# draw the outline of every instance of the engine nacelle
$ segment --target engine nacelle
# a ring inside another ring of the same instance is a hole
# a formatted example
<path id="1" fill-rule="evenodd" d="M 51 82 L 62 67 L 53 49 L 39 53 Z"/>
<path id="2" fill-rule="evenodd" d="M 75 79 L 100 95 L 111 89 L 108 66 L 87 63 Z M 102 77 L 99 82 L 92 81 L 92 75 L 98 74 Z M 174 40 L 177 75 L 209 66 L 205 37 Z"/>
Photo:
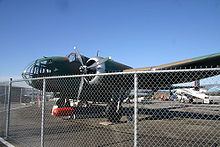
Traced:
<path id="1" fill-rule="evenodd" d="M 100 64 L 97 66 L 91 69 L 88 69 L 88 74 L 99 74 L 104 73 L 106 72 L 105 63 L 101 63 L 103 64 Z M 95 76 L 91 78 L 85 78 L 87 79 L 89 84 L 100 84 L 101 82 L 101 80 L 103 76 L 95 75 L 97 76 Z M 100 62 L 98 61 L 104 58 L 98 57 L 93 57 L 95 58 L 91 58 L 86 62 L 86 66 L 88 67 L 96 62 Z"/>
<path id="2" fill-rule="evenodd" d="M 97 74 L 113 72 L 121 72 L 126 69 L 130 69 L 132 68 L 128 66 L 114 61 L 109 58 L 106 60 L 104 59 L 106 58 L 97 57 L 93 57 L 95 58 L 90 58 L 86 63 L 86 68 L 87 66 L 86 73 L 87 74 Z M 86 78 L 89 84 L 101 84 L 101 79 L 102 81 L 103 76 L 97 75 L 91 78 L 89 77 Z M 97 66 L 93 66 L 91 69 L 90 66 L 96 63 L 97 63 Z M 103 59 L 106 61 L 103 62 Z"/>

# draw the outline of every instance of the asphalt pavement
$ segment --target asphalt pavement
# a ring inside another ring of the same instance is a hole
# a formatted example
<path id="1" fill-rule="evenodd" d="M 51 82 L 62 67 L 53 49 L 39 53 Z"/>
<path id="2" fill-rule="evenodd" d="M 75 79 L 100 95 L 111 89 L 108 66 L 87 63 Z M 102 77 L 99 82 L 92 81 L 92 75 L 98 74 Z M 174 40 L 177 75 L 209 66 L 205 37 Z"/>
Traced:
<path id="1" fill-rule="evenodd" d="M 157 101 L 138 103 L 139 112 L 138 117 L 138 131 L 137 129 L 138 137 L 137 142 L 138 146 L 205 146 L 209 147 L 211 146 L 215 147 L 220 146 L 220 105 L 198 104 L 184 104 L 172 101 L 163 102 Z M 106 120 L 104 116 L 105 106 L 104 104 L 95 104 L 85 108 L 79 108 L 77 111 L 77 119 L 70 119 L 67 117 L 56 117 L 51 115 L 51 110 L 54 102 L 47 102 L 45 110 L 44 131 L 44 145 L 48 147 L 69 146 L 77 146 L 75 147 L 84 146 L 104 147 L 115 146 L 133 146 L 134 142 L 134 122 L 131 118 L 134 111 L 133 106 L 135 104 L 123 104 L 123 111 L 124 114 L 120 122 L 110 125 L 101 125 L 100 122 L 105 122 Z M 40 146 L 41 136 L 41 124 L 42 126 L 41 117 L 41 108 L 37 105 L 27 105 L 18 107 L 12 106 L 14 108 L 11 112 L 10 127 L 10 138 L 15 146 Z"/>

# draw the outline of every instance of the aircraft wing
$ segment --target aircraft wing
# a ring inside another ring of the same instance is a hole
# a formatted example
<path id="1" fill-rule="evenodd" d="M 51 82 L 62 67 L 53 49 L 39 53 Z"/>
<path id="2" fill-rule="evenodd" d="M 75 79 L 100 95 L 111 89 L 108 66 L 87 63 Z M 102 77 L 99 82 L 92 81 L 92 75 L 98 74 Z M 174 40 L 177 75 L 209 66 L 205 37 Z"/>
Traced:
<path id="1" fill-rule="evenodd" d="M 178 70 L 158 72 L 156 71 L 144 73 L 138 73 L 138 84 L 140 88 L 145 89 L 153 89 L 151 88 L 158 89 L 169 89 L 172 84 L 184 83 L 191 82 L 202 79 L 218 75 L 220 75 L 220 71 L 215 69 L 212 70 L 208 69 L 207 70 L 203 69 L 196 69 L 194 70 Z"/>
<path id="2" fill-rule="evenodd" d="M 215 68 L 219 66 L 220 64 L 220 53 L 215 53 L 217 54 L 214 54 L 198 57 L 190 59 L 180 61 L 176 62 L 168 63 L 170 64 L 165 64 L 157 66 L 148 67 L 142 68 L 130 69 L 124 70 L 124 72 L 141 71 L 148 71 L 161 70 L 165 70 L 182 69 L 189 69 L 206 68 Z"/>
<path id="3" fill-rule="evenodd" d="M 139 76 L 139 81 L 140 87 L 145 88 L 149 88 L 149 89 L 153 87 L 157 89 L 166 89 L 168 85 L 174 84 L 181 83 L 191 82 L 197 80 L 218 75 L 220 74 L 220 71 L 216 70 L 211 71 L 209 70 L 198 70 L 201 68 L 215 68 L 219 67 L 220 63 L 220 53 L 209 55 L 180 61 L 162 65 L 143 68 L 129 69 L 123 71 L 125 72 L 146 71 L 150 71 L 165 70 L 162 72 L 156 72 L 142 73 L 138 74 Z M 195 70 L 190 71 L 184 70 L 177 70 L 179 69 L 197 69 Z M 166 70 L 173 70 L 171 71 L 167 71 L 166 73 Z"/>

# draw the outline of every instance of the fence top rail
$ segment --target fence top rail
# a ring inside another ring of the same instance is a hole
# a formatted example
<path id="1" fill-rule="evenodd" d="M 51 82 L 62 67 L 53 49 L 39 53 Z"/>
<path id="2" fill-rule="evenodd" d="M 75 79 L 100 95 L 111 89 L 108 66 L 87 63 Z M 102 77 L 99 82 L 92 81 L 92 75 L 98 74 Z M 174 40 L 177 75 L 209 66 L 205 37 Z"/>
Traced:
<path id="1" fill-rule="evenodd" d="M 28 81 L 49 79 L 53 79 L 70 78 L 85 77 L 94 76 L 102 76 L 119 75 L 124 75 L 135 74 L 139 74 L 156 73 L 170 73 L 174 72 L 172 73 L 179 72 L 191 72 L 189 71 L 193 72 L 206 71 L 220 71 L 220 68 L 202 68 L 200 69 L 186 69 L 170 70 L 160 70 L 144 71 L 140 71 L 124 72 L 119 72 L 107 73 L 93 74 L 89 74 L 73 75 L 57 76 L 46 77 L 34 78 L 22 79 L 12 80 L 12 82 L 17 82 Z"/>

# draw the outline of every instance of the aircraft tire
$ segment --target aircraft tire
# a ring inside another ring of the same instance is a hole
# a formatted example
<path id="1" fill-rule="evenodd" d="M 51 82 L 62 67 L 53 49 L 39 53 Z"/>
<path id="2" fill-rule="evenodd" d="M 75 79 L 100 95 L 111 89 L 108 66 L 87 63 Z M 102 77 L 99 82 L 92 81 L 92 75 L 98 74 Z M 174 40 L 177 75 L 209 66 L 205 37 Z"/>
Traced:
<path id="1" fill-rule="evenodd" d="M 105 115 L 108 120 L 108 121 L 113 122 L 119 122 L 122 116 L 122 106 L 120 106 L 118 113 L 117 110 L 117 106 L 118 102 L 116 101 L 112 101 L 108 103 L 106 107 Z"/>
<path id="2" fill-rule="evenodd" d="M 65 106 L 65 99 L 61 98 L 57 100 L 56 105 L 59 107 L 57 108 L 61 108 Z"/>

